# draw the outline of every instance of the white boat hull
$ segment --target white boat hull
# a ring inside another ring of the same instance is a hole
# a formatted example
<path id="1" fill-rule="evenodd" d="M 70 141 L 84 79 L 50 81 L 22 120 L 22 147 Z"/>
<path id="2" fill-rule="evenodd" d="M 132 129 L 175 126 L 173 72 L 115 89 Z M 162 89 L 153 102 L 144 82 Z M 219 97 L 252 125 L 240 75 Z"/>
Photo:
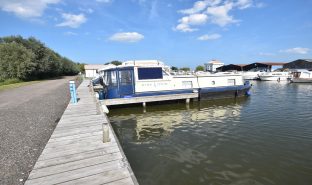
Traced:
<path id="1" fill-rule="evenodd" d="M 287 72 L 269 72 L 259 75 L 260 80 L 265 81 L 286 81 L 291 79 L 291 75 Z"/>
<path id="2" fill-rule="evenodd" d="M 285 81 L 289 80 L 289 77 L 287 76 L 260 76 L 260 79 L 263 81 Z"/>
<path id="3" fill-rule="evenodd" d="M 312 78 L 295 78 L 291 79 L 291 82 L 296 83 L 312 83 Z"/>

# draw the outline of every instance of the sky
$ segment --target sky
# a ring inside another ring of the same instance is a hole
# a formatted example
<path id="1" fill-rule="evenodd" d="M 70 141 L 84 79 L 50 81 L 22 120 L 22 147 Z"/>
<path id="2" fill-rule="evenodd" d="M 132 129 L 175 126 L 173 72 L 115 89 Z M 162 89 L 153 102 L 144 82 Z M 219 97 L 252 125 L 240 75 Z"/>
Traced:
<path id="1" fill-rule="evenodd" d="M 199 1 L 193 0 L 86 0 L 82 1 L 72 0 L 0 0 L 0 36 L 19 35 L 26 37 L 33 36 L 45 43 L 50 48 L 76 62 L 82 62 L 92 64 L 102 64 L 115 60 L 123 61 L 130 60 L 160 60 L 168 65 L 180 67 L 194 67 L 214 59 L 219 60 L 227 64 L 243 64 L 257 62 L 288 62 L 298 59 L 312 58 L 312 0 L 203 0 Z"/>

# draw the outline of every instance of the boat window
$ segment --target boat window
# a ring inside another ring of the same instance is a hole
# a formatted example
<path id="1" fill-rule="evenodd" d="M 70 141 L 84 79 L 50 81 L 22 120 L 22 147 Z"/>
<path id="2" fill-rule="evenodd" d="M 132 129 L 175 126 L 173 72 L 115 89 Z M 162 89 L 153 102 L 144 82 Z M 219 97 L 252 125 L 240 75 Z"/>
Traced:
<path id="1" fill-rule="evenodd" d="M 211 85 L 215 85 L 215 81 L 210 82 L 213 84 Z"/>
<path id="2" fill-rule="evenodd" d="M 123 70 L 119 71 L 119 77 L 120 85 L 131 85 L 132 83 L 132 75 L 131 70 Z"/>
<path id="3" fill-rule="evenodd" d="M 116 71 L 107 71 L 105 79 L 106 77 L 107 81 L 106 81 L 108 86 L 117 86 L 117 78 Z"/>
<path id="4" fill-rule="evenodd" d="M 236 85 L 235 79 L 228 79 L 228 85 L 234 85 L 232 86 Z"/>
<path id="5" fill-rule="evenodd" d="M 156 79 L 162 79 L 163 77 L 162 68 L 138 68 L 138 78 L 139 80 Z"/>

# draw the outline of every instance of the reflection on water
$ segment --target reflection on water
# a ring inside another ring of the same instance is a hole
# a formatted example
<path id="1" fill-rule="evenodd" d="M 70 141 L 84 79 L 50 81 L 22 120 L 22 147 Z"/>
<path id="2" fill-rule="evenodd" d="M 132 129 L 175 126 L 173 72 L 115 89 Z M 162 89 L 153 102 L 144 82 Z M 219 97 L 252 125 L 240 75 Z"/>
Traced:
<path id="1" fill-rule="evenodd" d="M 111 110 L 109 116 L 127 157 L 140 184 L 281 184 L 312 184 L 312 118 L 311 114 L 312 92 L 312 85 L 302 84 L 294 84 L 271 82 L 253 82 L 252 97 L 235 100 L 209 101 L 194 102 L 188 107 L 183 103 L 147 106 L 145 114 L 142 107 L 135 107 Z"/>

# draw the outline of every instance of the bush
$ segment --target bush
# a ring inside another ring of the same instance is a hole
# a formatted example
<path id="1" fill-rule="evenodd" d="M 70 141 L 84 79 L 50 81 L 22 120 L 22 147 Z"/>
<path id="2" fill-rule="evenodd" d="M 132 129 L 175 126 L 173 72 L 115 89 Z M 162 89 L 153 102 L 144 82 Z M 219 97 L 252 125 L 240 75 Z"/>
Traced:
<path id="1" fill-rule="evenodd" d="M 3 81 L 7 79 L 16 78 L 21 80 L 40 79 L 65 75 L 76 75 L 79 71 L 79 65 L 67 58 L 63 57 L 54 51 L 47 47 L 40 41 L 33 37 L 26 39 L 20 36 L 9 36 L 0 38 L 0 81 Z"/>

